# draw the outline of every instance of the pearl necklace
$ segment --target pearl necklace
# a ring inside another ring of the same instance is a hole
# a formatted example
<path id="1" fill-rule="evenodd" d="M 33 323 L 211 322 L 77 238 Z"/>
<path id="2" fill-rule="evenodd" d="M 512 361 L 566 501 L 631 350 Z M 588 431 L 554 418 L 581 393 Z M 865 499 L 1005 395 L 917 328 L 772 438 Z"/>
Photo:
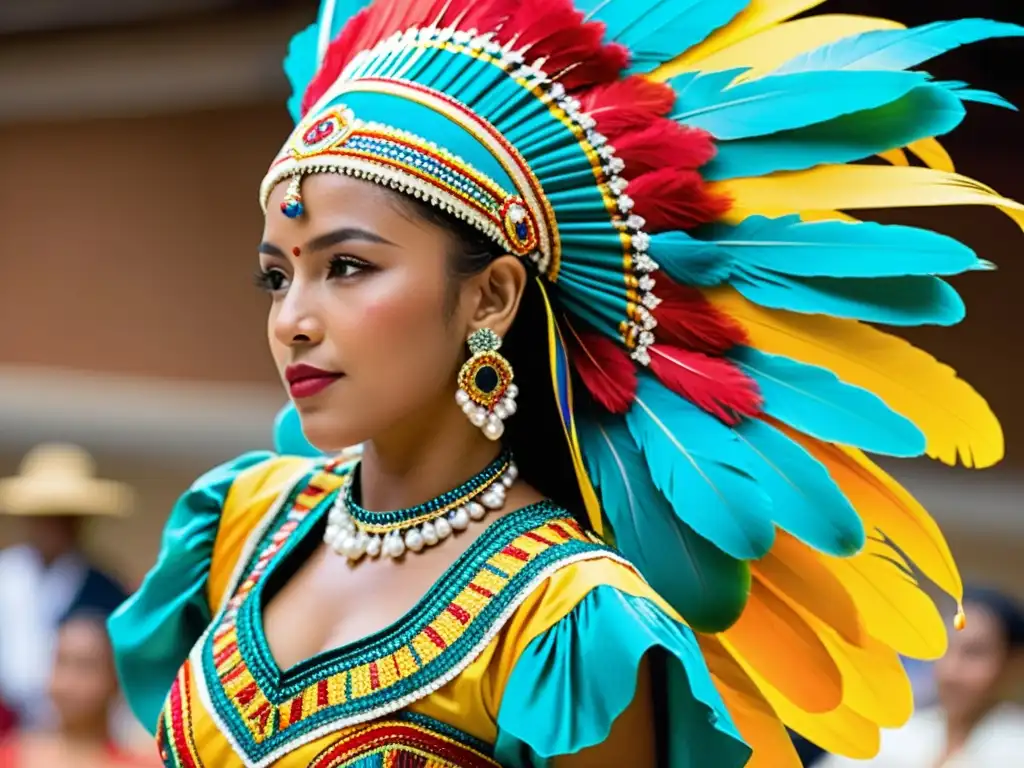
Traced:
<path id="1" fill-rule="evenodd" d="M 504 505 L 507 491 L 518 478 L 518 469 L 507 450 L 481 472 L 460 486 L 424 504 L 391 512 L 372 512 L 363 508 L 353 499 L 353 485 L 359 466 L 354 467 L 331 507 L 323 542 L 354 563 L 366 556 L 377 558 L 383 555 L 396 559 L 400 558 L 408 551 L 417 553 L 450 537 L 453 533 L 466 530 L 472 521 L 480 521 L 491 511 L 500 510 Z"/>

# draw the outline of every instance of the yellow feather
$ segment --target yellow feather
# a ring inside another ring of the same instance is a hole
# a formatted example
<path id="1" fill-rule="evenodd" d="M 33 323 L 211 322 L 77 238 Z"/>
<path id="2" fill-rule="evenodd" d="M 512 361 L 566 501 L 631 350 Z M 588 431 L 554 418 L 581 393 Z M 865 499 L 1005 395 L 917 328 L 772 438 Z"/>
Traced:
<path id="1" fill-rule="evenodd" d="M 879 530 L 899 548 L 928 577 L 957 601 L 963 600 L 963 585 L 959 571 L 942 531 L 922 505 L 901 485 L 859 450 L 834 445 L 820 441 L 775 422 L 778 428 L 799 444 L 825 466 L 830 475 L 860 515 L 867 531 Z"/>
<path id="2" fill-rule="evenodd" d="M 897 148 L 885 152 L 879 153 L 879 157 L 894 165 L 906 166 L 909 165 L 909 160 L 905 152 L 901 149 Z"/>
<path id="3" fill-rule="evenodd" d="M 983 398 L 952 369 L 902 339 L 885 333 L 858 321 L 818 315 L 807 315 L 763 308 L 750 303 L 731 288 L 718 288 L 705 292 L 716 308 L 735 319 L 745 328 L 752 346 L 770 353 L 786 356 L 831 370 L 842 380 L 875 393 L 892 408 L 914 422 L 926 436 L 928 454 L 948 464 L 955 464 L 958 456 L 966 467 L 988 467 L 1000 460 L 1004 452 L 1004 436 L 998 421 Z"/>
<path id="4" fill-rule="evenodd" d="M 682 73 L 696 69 L 703 71 L 714 71 L 740 67 L 751 67 L 750 71 L 743 74 L 742 79 L 760 77 L 774 70 L 793 57 L 848 36 L 881 29 L 902 29 L 903 25 L 886 19 L 849 15 L 831 14 L 804 18 L 770 27 L 749 36 L 733 37 L 724 45 L 719 45 L 714 36 L 708 41 L 715 45 L 706 49 L 701 45 L 657 69 L 652 75 L 653 79 L 663 81 Z M 807 5 L 796 1 L 794 5 Z M 788 4 L 783 3 L 781 8 L 787 8 Z"/>
<path id="5" fill-rule="evenodd" d="M 737 179 L 712 183 L 708 186 L 713 193 L 725 195 L 733 200 L 733 213 L 746 215 L 783 210 L 791 212 L 957 205 L 986 205 L 998 207 L 1024 229 L 1024 204 L 1002 197 L 989 187 L 965 176 L 929 168 L 874 165 L 825 165 L 803 171 L 778 173 L 762 177 Z"/>
<path id="6" fill-rule="evenodd" d="M 845 638 L 810 608 L 794 599 L 795 593 L 787 592 L 781 596 L 807 623 L 820 639 L 839 668 L 843 682 L 843 704 L 875 724 L 885 727 L 899 727 L 908 720 L 913 710 L 913 691 L 897 652 L 862 631 L 853 641 Z M 821 577 L 812 567 L 807 572 L 807 581 L 813 581 Z M 815 557 L 811 550 L 793 539 L 793 545 L 803 548 L 808 557 Z M 799 560 L 799 567 L 806 567 L 806 560 Z"/>
<path id="7" fill-rule="evenodd" d="M 728 640 L 720 637 L 722 645 L 758 688 L 767 702 L 786 725 L 831 753 L 858 759 L 867 759 L 876 755 L 879 749 L 880 737 L 878 726 L 843 704 L 827 712 L 821 713 L 810 713 L 800 708 L 780 692 L 745 659 Z"/>
<path id="8" fill-rule="evenodd" d="M 806 10 L 820 5 L 825 0 L 751 0 L 743 11 L 733 18 L 729 24 L 717 30 L 674 60 L 655 71 L 651 76 L 656 80 L 664 80 L 680 72 L 692 69 L 694 64 L 703 60 L 712 54 L 731 46 Z M 674 72 L 662 73 L 671 68 L 677 68 Z"/>
<path id="9" fill-rule="evenodd" d="M 745 742 L 752 748 L 753 754 L 745 768 L 800 768 L 801 762 L 781 721 L 750 678 L 717 640 L 709 635 L 698 636 L 702 652 L 715 685 Z"/>
<path id="10" fill-rule="evenodd" d="M 808 712 L 826 712 L 840 705 L 842 698 L 842 682 L 839 670 L 821 641 L 795 611 L 756 578 L 752 582 L 749 600 L 740 617 L 732 627 L 718 636 L 739 654 L 783 695 L 795 705 Z"/>
<path id="11" fill-rule="evenodd" d="M 834 211 L 810 211 L 800 212 L 800 218 L 804 221 L 814 221 L 837 220 L 855 223 L 860 220 L 843 212 Z M 727 213 L 721 217 L 721 221 L 725 223 L 736 225 L 740 223 L 747 217 L 746 213 L 740 212 L 734 215 L 730 212 Z M 773 212 L 765 212 L 764 215 L 774 217 L 780 217 L 792 213 L 791 211 L 778 210 Z"/>
<path id="12" fill-rule="evenodd" d="M 955 171 L 953 160 L 943 146 L 934 138 L 925 138 L 911 144 L 907 148 L 930 168 L 951 173 Z"/>
<path id="13" fill-rule="evenodd" d="M 835 660 L 843 676 L 843 703 L 859 715 L 884 728 L 898 728 L 905 724 L 913 713 L 914 704 L 913 691 L 908 677 L 897 653 L 876 639 L 869 637 L 859 646 L 848 643 L 832 630 L 824 625 L 816 626 L 812 617 L 808 620 L 815 629 Z"/>
<path id="14" fill-rule="evenodd" d="M 851 643 L 859 643 L 865 636 L 858 619 L 856 606 L 840 580 L 833 575 L 820 561 L 812 549 L 785 532 L 779 530 L 771 551 L 761 559 L 751 563 L 752 572 L 758 580 L 765 584 L 789 603 L 800 607 L 803 614 L 813 616 L 822 624 L 832 628 Z"/>
<path id="15" fill-rule="evenodd" d="M 850 558 L 835 558 L 820 554 L 822 561 L 842 582 L 856 604 L 867 632 L 905 656 L 923 659 L 934 659 L 943 655 L 947 646 L 947 632 L 941 616 L 932 600 L 920 587 L 910 574 L 897 564 L 900 559 L 890 545 L 870 537 L 862 552 Z"/>

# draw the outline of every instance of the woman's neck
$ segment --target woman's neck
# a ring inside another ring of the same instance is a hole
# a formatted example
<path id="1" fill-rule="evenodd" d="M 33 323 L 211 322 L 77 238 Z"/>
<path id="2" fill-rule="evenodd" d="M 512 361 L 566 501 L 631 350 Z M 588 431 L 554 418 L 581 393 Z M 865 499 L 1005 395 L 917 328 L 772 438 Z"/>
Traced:
<path id="1" fill-rule="evenodd" d="M 425 409 L 428 417 L 406 421 L 399 431 L 364 443 L 360 470 L 361 504 L 371 510 L 383 511 L 408 507 L 423 503 L 459 485 L 485 468 L 501 451 L 500 443 L 488 440 L 481 431 L 470 423 L 452 398 L 433 409 Z"/>

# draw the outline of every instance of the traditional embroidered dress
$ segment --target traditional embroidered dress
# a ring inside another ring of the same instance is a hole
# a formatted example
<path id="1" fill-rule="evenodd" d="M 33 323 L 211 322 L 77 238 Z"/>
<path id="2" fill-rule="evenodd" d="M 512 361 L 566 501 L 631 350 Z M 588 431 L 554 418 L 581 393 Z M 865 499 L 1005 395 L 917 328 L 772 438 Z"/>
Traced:
<path id="1" fill-rule="evenodd" d="M 943 276 L 987 267 L 966 245 L 925 229 L 858 222 L 847 211 L 913 205 L 986 204 L 1024 222 L 1024 207 L 955 172 L 937 140 L 961 121 L 966 101 L 1004 102 L 997 96 L 910 70 L 939 53 L 983 38 L 1021 35 L 1021 27 L 980 20 L 938 23 L 910 31 L 883 19 L 831 15 L 787 21 L 819 0 L 324 0 L 317 23 L 295 37 L 286 63 L 297 125 L 260 186 L 263 207 L 281 184 L 285 194 L 266 215 L 304 216 L 303 178 L 313 173 L 338 173 L 381 185 L 448 212 L 525 261 L 534 279 L 527 288 L 546 311 L 547 331 L 536 352 L 550 361 L 554 397 L 586 514 L 579 521 L 545 503 L 495 521 L 407 616 L 381 633 L 281 671 L 272 660 L 262 633 L 261 609 L 318 542 L 346 466 L 325 458 L 247 456 L 202 479 L 173 512 L 157 567 L 111 625 L 125 686 L 139 716 L 156 730 L 168 766 L 532 765 L 600 743 L 635 694 L 638 664 L 651 649 L 660 764 L 679 767 L 798 766 L 786 725 L 834 753 L 866 758 L 878 749 L 879 729 L 907 721 L 913 699 L 898 657 L 935 658 L 945 651 L 946 623 L 912 576 L 905 557 L 958 600 L 963 586 L 942 535 L 922 507 L 864 453 L 929 457 L 982 468 L 1003 456 L 1003 433 L 985 401 L 946 365 L 869 325 L 955 324 L 965 309 Z M 315 452 L 292 431 L 280 444 L 304 456 Z M 472 415 L 497 435 L 497 406 Z"/>
<path id="2" fill-rule="evenodd" d="M 274 663 L 262 632 L 261 610 L 275 590 L 322 539 L 326 513 L 348 467 L 253 453 L 202 478 L 172 512 L 159 562 L 138 594 L 111 623 L 123 677 L 137 714 L 155 730 L 167 766 L 287 765 L 324 767 L 414 765 L 462 767 L 543 764 L 539 757 L 568 753 L 604 739 L 614 718 L 631 700 L 641 657 L 653 647 L 667 650 L 673 709 L 693 723 L 675 750 L 679 765 L 743 765 L 748 753 L 716 694 L 692 632 L 624 559 L 552 504 L 542 502 L 496 520 L 402 620 L 378 634 L 281 671 Z"/>

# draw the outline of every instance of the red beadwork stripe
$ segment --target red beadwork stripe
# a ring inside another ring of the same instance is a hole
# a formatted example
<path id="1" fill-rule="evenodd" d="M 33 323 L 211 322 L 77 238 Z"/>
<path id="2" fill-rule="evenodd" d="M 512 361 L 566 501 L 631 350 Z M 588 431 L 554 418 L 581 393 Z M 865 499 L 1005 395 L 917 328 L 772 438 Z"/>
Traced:
<path id="1" fill-rule="evenodd" d="M 303 713 L 303 695 L 299 693 L 292 701 L 289 714 L 289 724 L 294 723 L 302 719 Z"/>
<path id="2" fill-rule="evenodd" d="M 523 550 L 513 545 L 508 545 L 500 551 L 504 554 L 527 563 L 530 559 L 530 555 Z"/>
<path id="3" fill-rule="evenodd" d="M 412 758 L 416 753 L 426 754 L 460 768 L 493 768 L 496 763 L 465 746 L 439 737 L 425 728 L 396 722 L 382 722 L 368 727 L 347 738 L 343 739 L 327 748 L 311 762 L 309 768 L 339 768 L 361 757 L 367 756 L 382 748 L 393 747 L 396 751 L 389 756 L 400 761 L 396 764 L 405 767 L 411 764 L 404 761 Z"/>
<path id="4" fill-rule="evenodd" d="M 452 602 L 447 608 L 447 612 L 456 618 L 460 623 L 464 625 L 469 623 L 471 619 L 471 615 L 462 607 Z"/>
<path id="5" fill-rule="evenodd" d="M 470 590 L 471 590 L 487 598 L 494 598 L 494 593 L 490 590 L 482 586 L 476 584 L 471 581 L 468 586 Z"/>
<path id="6" fill-rule="evenodd" d="M 238 648 L 237 640 L 233 640 L 218 654 L 214 658 L 214 662 L 217 667 L 220 667 Z"/>
<path id="7" fill-rule="evenodd" d="M 572 537 L 560 524 L 552 522 L 553 523 L 549 523 L 549 527 L 558 535 L 565 540 L 570 540 Z"/>
<path id="8" fill-rule="evenodd" d="M 258 692 L 258 688 L 256 682 L 251 682 L 238 692 L 235 697 L 237 702 L 243 706 L 246 706 L 254 700 Z"/>
<path id="9" fill-rule="evenodd" d="M 188 666 L 182 669 L 172 689 L 170 698 L 174 748 L 178 763 L 184 768 L 202 768 L 193 759 L 188 737 L 185 708 L 189 702 L 190 691 L 188 689 Z"/>
<path id="10" fill-rule="evenodd" d="M 369 671 L 371 686 L 372 690 L 377 690 L 380 686 L 379 673 L 377 663 L 374 661 L 369 664 Z"/>
<path id="11" fill-rule="evenodd" d="M 317 687 L 317 704 L 318 708 L 325 707 L 329 705 L 329 689 L 328 680 L 325 679 L 318 682 Z"/>
<path id="12" fill-rule="evenodd" d="M 249 717 L 249 719 L 258 722 L 261 729 L 265 729 L 268 720 L 271 713 L 271 703 L 265 700 Z"/>
<path id="13" fill-rule="evenodd" d="M 534 541 L 548 546 L 552 546 L 552 542 L 544 538 L 538 534 L 534 531 L 529 531 L 524 535 L 528 538 Z"/>
<path id="14" fill-rule="evenodd" d="M 433 627 L 428 625 L 424 630 L 424 632 L 433 643 L 438 647 L 442 649 L 446 649 L 447 644 L 441 636 Z"/>
<path id="15" fill-rule="evenodd" d="M 397 679 L 402 680 L 403 676 L 400 665 L 396 656 L 398 655 L 392 654 L 391 658 L 393 662 L 394 667 Z"/>
<path id="16" fill-rule="evenodd" d="M 247 667 L 244 663 L 239 663 L 234 666 L 226 673 L 222 672 L 220 678 L 223 685 L 237 678 L 243 673 L 247 671 Z"/>

